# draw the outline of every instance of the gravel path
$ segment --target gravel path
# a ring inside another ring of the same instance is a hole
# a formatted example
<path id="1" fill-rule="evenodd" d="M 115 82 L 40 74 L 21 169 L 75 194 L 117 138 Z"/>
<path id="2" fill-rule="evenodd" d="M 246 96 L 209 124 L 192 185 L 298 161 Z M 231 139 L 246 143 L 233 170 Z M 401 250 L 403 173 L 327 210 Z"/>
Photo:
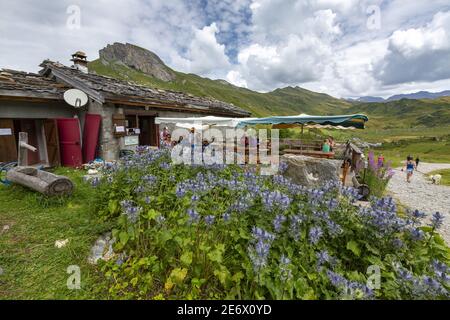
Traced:
<path id="1" fill-rule="evenodd" d="M 390 181 L 388 185 L 388 191 L 405 206 L 413 209 L 417 209 L 428 214 L 425 222 L 428 222 L 432 214 L 437 211 L 444 214 L 444 222 L 440 232 L 448 245 L 450 245 L 450 187 L 446 186 L 431 184 L 427 175 L 430 171 L 445 169 L 450 169 L 450 164 L 430 163 L 420 163 L 418 167 L 418 171 L 415 171 L 409 185 L 406 181 L 406 172 L 401 172 L 401 168 L 395 169 L 395 174 Z"/>

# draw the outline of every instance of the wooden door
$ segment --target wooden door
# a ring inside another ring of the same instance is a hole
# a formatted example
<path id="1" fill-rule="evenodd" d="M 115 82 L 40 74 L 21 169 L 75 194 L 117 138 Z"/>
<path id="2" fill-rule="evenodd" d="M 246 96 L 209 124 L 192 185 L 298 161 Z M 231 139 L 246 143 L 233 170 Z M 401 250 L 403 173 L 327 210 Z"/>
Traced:
<path id="1" fill-rule="evenodd" d="M 34 119 L 21 119 L 20 122 L 20 127 L 21 125 L 20 131 L 28 133 L 28 144 L 38 149 L 35 153 L 34 151 L 28 150 L 28 165 L 38 164 L 40 161 L 38 143 L 37 139 L 37 135 L 36 124 Z"/>
<path id="2" fill-rule="evenodd" d="M 59 140 L 58 133 L 57 124 L 55 119 L 46 119 L 43 123 L 44 130 L 46 143 L 49 166 L 53 167 L 61 165 L 60 156 Z"/>
<path id="3" fill-rule="evenodd" d="M 79 122 L 77 118 L 59 118 L 57 120 L 58 132 L 61 150 L 61 161 L 64 166 L 78 167 L 82 165 L 82 161 L 81 138 L 80 131 Z"/>
<path id="4" fill-rule="evenodd" d="M 139 141 L 140 145 L 157 146 L 158 135 L 155 123 L 155 117 L 147 116 L 139 116 L 139 127 L 141 131 Z"/>
<path id="5" fill-rule="evenodd" d="M 17 148 L 16 141 L 14 133 L 14 124 L 12 119 L 0 119 L 0 162 L 6 162 L 17 161 Z"/>
<path id="6" fill-rule="evenodd" d="M 88 114 L 88 112 L 85 116 L 85 122 L 83 134 L 83 143 L 82 147 L 83 159 L 85 163 L 87 163 L 94 160 L 97 152 L 97 148 L 101 121 L 101 115 L 95 114 Z"/>

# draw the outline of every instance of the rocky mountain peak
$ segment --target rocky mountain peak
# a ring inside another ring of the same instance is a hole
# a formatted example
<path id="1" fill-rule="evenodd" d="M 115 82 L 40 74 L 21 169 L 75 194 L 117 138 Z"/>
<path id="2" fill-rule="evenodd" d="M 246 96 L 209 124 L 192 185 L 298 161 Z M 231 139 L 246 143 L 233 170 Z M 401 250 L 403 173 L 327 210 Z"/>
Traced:
<path id="1" fill-rule="evenodd" d="M 120 63 L 149 75 L 163 81 L 173 81 L 176 77 L 175 73 L 168 67 L 164 63 L 156 54 L 148 50 L 129 43 L 124 44 L 122 43 L 107 44 L 107 46 L 99 51 L 100 59 L 107 62 Z"/>

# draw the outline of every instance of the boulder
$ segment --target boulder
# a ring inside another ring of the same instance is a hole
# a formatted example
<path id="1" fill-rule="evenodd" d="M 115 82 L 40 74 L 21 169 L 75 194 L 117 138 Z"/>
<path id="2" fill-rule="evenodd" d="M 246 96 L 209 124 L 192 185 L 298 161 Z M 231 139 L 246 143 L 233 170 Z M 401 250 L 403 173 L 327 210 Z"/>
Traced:
<path id="1" fill-rule="evenodd" d="M 115 43 L 107 46 L 99 51 L 100 61 L 120 63 L 149 75 L 153 77 L 166 82 L 175 80 L 176 74 L 168 67 L 162 61 L 155 53 L 140 47 L 128 43 L 124 44 L 120 43 Z"/>
<path id="2" fill-rule="evenodd" d="M 91 264 L 97 264 L 98 260 L 102 260 L 107 261 L 111 259 L 114 255 L 113 247 L 112 247 L 115 241 L 111 236 L 111 232 L 107 232 L 99 237 L 91 249 L 91 253 L 87 261 Z"/>
<path id="3" fill-rule="evenodd" d="M 281 161 L 287 163 L 287 168 L 283 175 L 284 176 L 291 179 L 293 183 L 309 187 L 317 187 L 322 185 L 331 180 L 335 181 L 339 181 L 342 162 L 341 160 L 326 159 L 310 157 L 301 155 L 296 155 L 286 154 L 281 157 Z"/>

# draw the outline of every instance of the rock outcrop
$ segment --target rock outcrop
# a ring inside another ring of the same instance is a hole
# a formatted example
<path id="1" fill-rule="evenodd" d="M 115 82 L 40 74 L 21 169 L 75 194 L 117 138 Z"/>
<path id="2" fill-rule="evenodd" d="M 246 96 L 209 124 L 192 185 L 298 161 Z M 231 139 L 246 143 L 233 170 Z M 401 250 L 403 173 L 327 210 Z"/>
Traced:
<path id="1" fill-rule="evenodd" d="M 283 175 L 291 179 L 294 183 L 305 186 L 312 187 L 318 187 L 331 180 L 338 181 L 339 179 L 342 162 L 341 160 L 337 160 L 323 159 L 299 155 L 293 155 L 287 154 L 282 156 L 281 161 L 287 163 L 287 168 Z"/>
<path id="2" fill-rule="evenodd" d="M 176 77 L 175 73 L 168 67 L 164 63 L 155 53 L 140 47 L 128 43 L 124 44 L 120 43 L 115 43 L 107 46 L 99 51 L 99 55 L 101 60 L 109 62 L 122 63 L 127 66 L 130 67 L 163 81 L 173 81 Z"/>

